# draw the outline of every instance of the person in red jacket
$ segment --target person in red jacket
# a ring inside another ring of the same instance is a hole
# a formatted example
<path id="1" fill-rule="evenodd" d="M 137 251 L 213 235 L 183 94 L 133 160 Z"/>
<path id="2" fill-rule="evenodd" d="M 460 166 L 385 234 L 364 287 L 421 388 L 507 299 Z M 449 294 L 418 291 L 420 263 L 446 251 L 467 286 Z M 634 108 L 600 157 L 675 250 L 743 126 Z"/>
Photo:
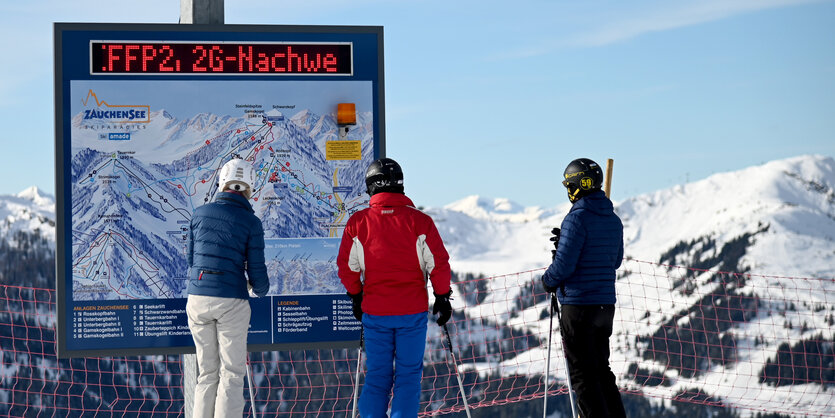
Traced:
<path id="1" fill-rule="evenodd" d="M 432 314 L 440 314 L 436 324 L 443 326 L 452 316 L 449 257 L 433 221 L 429 216 L 418 210 L 404 193 L 402 169 L 393 159 L 384 158 L 372 162 L 366 173 L 367 192 L 371 196 L 370 207 L 354 214 L 349 218 L 343 234 L 337 260 L 338 274 L 353 302 L 354 314 L 363 324 L 367 367 L 366 379 L 359 402 L 360 415 L 364 418 L 386 417 L 392 391 L 391 418 L 416 417 L 419 411 L 420 387 L 427 330 L 428 293 L 426 287 L 427 278 L 432 282 L 435 299 Z"/>

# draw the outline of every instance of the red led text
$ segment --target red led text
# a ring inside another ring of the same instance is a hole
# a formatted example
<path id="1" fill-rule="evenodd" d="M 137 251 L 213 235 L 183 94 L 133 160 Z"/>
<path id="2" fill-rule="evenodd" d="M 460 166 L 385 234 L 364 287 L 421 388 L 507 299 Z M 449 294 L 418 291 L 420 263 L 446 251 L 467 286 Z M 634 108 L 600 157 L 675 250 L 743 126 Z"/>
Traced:
<path id="1" fill-rule="evenodd" d="M 151 74 L 181 73 L 198 74 L 339 74 L 352 75 L 352 57 L 350 44 L 284 44 L 176 43 L 93 43 L 91 68 L 93 74 L 126 73 Z"/>

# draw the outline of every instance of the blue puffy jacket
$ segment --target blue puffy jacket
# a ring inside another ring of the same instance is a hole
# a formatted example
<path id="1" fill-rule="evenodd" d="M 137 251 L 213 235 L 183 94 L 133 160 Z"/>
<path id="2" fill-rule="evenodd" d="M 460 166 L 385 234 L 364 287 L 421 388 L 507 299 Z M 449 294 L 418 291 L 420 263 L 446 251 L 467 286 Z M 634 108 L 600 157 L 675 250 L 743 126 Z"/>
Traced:
<path id="1" fill-rule="evenodd" d="M 264 254 L 264 235 L 262 223 L 255 215 L 251 205 L 245 197 L 239 194 L 230 192 L 223 192 L 218 194 L 214 202 L 197 208 L 192 217 L 187 252 L 187 260 L 189 267 L 188 294 L 208 296 L 248 299 L 246 272 L 255 294 L 264 297 L 270 289 Z"/>
<path id="2" fill-rule="evenodd" d="M 556 255 L 543 277 L 547 285 L 561 288 L 557 292 L 561 304 L 577 305 L 615 304 L 616 300 L 615 285 L 616 269 L 620 266 L 623 256 L 623 226 L 621 220 L 614 212 L 612 202 L 600 191 L 582 198 L 575 203 L 561 224 L 561 234 Z"/>

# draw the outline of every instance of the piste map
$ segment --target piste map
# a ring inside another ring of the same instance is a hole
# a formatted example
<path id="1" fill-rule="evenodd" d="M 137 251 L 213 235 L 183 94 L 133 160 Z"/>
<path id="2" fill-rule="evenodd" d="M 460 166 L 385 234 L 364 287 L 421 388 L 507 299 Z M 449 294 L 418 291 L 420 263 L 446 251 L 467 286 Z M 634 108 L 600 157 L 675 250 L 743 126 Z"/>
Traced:
<path id="1" fill-rule="evenodd" d="M 186 298 L 187 272 L 185 253 L 192 210 L 213 200 L 217 191 L 217 177 L 220 167 L 231 158 L 241 158 L 252 164 L 257 174 L 251 202 L 265 229 L 267 263 L 271 286 L 269 295 L 304 294 L 331 294 L 344 292 L 336 275 L 335 256 L 344 225 L 351 214 L 367 206 L 363 173 L 374 156 L 371 81 L 305 81 L 274 83 L 266 81 L 237 81 L 223 84 L 222 90 L 207 81 L 72 81 L 72 99 L 71 156 L 72 294 L 75 301 Z M 346 138 L 340 138 L 335 118 L 336 104 L 345 101 L 356 103 L 357 124 L 350 127 Z"/>

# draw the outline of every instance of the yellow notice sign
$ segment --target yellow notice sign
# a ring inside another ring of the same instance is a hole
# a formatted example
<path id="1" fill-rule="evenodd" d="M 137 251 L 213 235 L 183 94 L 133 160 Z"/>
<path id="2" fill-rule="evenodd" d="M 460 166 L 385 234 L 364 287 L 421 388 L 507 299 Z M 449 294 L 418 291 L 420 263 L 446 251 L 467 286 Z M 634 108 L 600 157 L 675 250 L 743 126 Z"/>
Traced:
<path id="1" fill-rule="evenodd" d="M 361 141 L 357 140 L 338 140 L 334 141 L 326 141 L 326 160 L 360 160 L 362 156 Z"/>

